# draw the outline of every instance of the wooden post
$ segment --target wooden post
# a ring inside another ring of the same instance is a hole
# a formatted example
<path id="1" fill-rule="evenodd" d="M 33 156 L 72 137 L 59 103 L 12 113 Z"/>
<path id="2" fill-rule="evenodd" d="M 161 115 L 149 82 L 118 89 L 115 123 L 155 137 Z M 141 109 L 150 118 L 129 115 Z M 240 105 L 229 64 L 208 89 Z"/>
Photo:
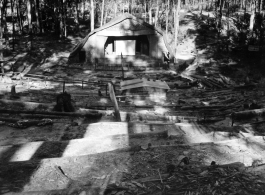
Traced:
<path id="1" fill-rule="evenodd" d="M 123 59 L 122 52 L 121 55 L 121 63 L 122 75 L 123 81 L 125 77 L 124 72 L 122 60 Z"/>
<path id="2" fill-rule="evenodd" d="M 108 83 L 109 90 L 110 96 L 111 99 L 114 104 L 115 116 L 117 121 L 121 121 L 121 119 L 118 105 L 115 94 L 113 87 L 113 84 L 112 83 Z"/>
<path id="3" fill-rule="evenodd" d="M 106 95 L 107 97 L 108 86 L 107 84 L 105 89 L 106 91 Z"/>
<path id="4" fill-rule="evenodd" d="M 63 94 L 65 91 L 65 81 L 63 81 Z"/>
<path id="5" fill-rule="evenodd" d="M 234 113 L 232 113 L 231 116 L 231 125 L 233 128 L 234 120 Z"/>
<path id="6" fill-rule="evenodd" d="M 29 89 L 29 77 L 27 80 L 27 89 Z"/>
<path id="7" fill-rule="evenodd" d="M 11 88 L 11 96 L 16 96 L 16 91 L 15 86 L 17 85 L 12 85 Z"/>
<path id="8" fill-rule="evenodd" d="M 1 72 L 2 73 L 4 74 L 5 72 L 4 68 L 4 64 L 2 63 L 4 63 L 3 56 L 3 43 L 5 40 L 6 39 L 1 39 L 0 37 L 0 58 Z"/>
<path id="9" fill-rule="evenodd" d="M 83 79 L 82 81 L 82 90 L 83 88 Z"/>
<path id="10" fill-rule="evenodd" d="M 46 83 L 47 77 L 45 77 L 45 90 L 46 88 Z"/>

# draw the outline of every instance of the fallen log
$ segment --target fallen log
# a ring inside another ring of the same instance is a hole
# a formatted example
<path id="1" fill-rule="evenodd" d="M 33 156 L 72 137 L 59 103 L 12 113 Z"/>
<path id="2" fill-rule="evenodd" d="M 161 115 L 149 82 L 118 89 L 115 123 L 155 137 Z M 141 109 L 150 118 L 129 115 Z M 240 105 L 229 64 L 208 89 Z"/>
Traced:
<path id="1" fill-rule="evenodd" d="M 213 109 L 222 109 L 227 107 L 224 105 L 214 105 L 212 106 L 185 106 L 181 107 L 181 110 L 197 110 L 202 109 L 206 110 Z"/>
<path id="2" fill-rule="evenodd" d="M 204 85 L 206 87 L 210 88 L 214 88 L 214 86 L 205 79 L 202 79 L 198 82 L 201 82 L 203 86 Z"/>
<path id="3" fill-rule="evenodd" d="M 265 115 L 265 108 L 261 109 L 259 109 L 249 110 L 237 112 L 232 113 L 231 116 L 234 119 L 242 119 L 251 118 L 257 116 L 261 116 Z"/>
<path id="4" fill-rule="evenodd" d="M 181 108 L 181 106 L 177 105 L 163 105 L 159 106 L 147 105 L 134 105 L 135 108 L 154 108 L 158 107 L 167 108 Z"/>
<path id="5" fill-rule="evenodd" d="M 248 90 L 252 90 L 257 87 L 256 86 L 255 84 L 246 84 L 248 85 L 244 85 L 234 86 L 234 90 L 240 90 L 244 89 Z"/>
<path id="6" fill-rule="evenodd" d="M 116 97 L 114 88 L 113 87 L 112 83 L 108 83 L 108 86 L 110 97 L 114 105 L 114 108 L 116 120 L 120 122 L 121 120 L 120 112 Z"/>
<path id="7" fill-rule="evenodd" d="M 66 119 L 61 117 L 64 117 L 62 116 L 58 116 L 48 115 L 36 114 L 32 115 L 34 114 L 20 114 L 20 116 L 24 119 L 33 119 L 31 118 L 40 119 L 46 118 L 55 119 Z M 65 116 L 67 118 L 72 116 Z"/>
<path id="8" fill-rule="evenodd" d="M 26 128 L 32 126 L 41 126 L 52 125 L 53 123 L 54 122 L 50 119 L 34 120 L 30 120 L 16 119 L 4 118 L 0 117 L 0 121 L 8 122 L 8 124 L 7 125 L 12 127 L 19 128 Z"/>
<path id="9" fill-rule="evenodd" d="M 0 103 L 4 104 L 5 105 L 10 105 L 12 104 L 23 107 L 24 108 L 30 109 L 34 109 L 40 106 L 44 107 L 42 108 L 50 109 L 55 105 L 50 103 L 45 103 L 29 102 L 17 101 L 4 99 L 0 99 Z"/>
<path id="10" fill-rule="evenodd" d="M 99 118 L 103 115 L 100 113 L 95 111 L 91 111 L 75 112 L 56 112 L 44 111 L 26 110 L 16 110 L 0 109 L 0 113 L 18 114 L 20 113 L 29 114 L 36 114 L 47 115 L 64 116 L 87 117 L 95 118 Z"/>
<path id="11" fill-rule="evenodd" d="M 222 86 L 218 83 L 212 79 L 209 78 L 206 80 L 217 88 L 220 89 L 224 88 L 224 86 Z"/>

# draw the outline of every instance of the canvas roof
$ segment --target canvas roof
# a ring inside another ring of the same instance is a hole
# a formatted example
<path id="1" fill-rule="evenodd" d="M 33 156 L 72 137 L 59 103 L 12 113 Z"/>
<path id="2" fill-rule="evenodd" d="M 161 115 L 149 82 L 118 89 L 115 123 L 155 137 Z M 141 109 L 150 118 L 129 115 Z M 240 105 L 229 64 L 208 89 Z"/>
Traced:
<path id="1" fill-rule="evenodd" d="M 171 55 L 170 55 L 171 57 L 174 56 L 172 51 L 166 39 L 162 30 L 147 23 L 143 20 L 138 18 L 130 14 L 126 13 L 121 16 L 119 16 L 113 19 L 109 22 L 99 28 L 96 29 L 92 31 L 81 41 L 75 46 L 69 57 L 72 57 L 76 55 L 82 48 L 85 44 L 90 36 L 100 31 L 111 28 L 115 28 L 115 24 L 116 25 L 124 21 L 125 20 L 130 19 L 134 22 L 130 23 L 132 24 L 129 29 L 132 30 L 133 27 L 135 31 L 137 29 L 147 28 L 155 31 L 162 35 L 163 39 L 168 50 Z"/>
<path id="2" fill-rule="evenodd" d="M 121 90 L 125 90 L 134 88 L 147 87 L 157 88 L 169 90 L 170 89 L 166 82 L 158 80 L 154 80 L 140 79 L 135 79 L 131 80 L 121 81 L 120 86 L 121 86 Z"/>

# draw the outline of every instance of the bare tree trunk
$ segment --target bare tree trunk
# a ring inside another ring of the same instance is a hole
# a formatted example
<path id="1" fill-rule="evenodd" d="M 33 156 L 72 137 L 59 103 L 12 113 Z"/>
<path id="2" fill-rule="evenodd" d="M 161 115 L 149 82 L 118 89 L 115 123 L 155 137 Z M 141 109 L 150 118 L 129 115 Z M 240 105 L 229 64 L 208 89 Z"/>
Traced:
<path id="1" fill-rule="evenodd" d="M 228 10 L 227 13 L 227 35 L 229 41 L 230 35 L 230 25 L 229 14 L 230 16 L 229 7 L 229 2 L 227 2 L 227 7 L 228 5 L 227 10 Z M 229 46 L 227 43 L 227 52 L 229 50 Z"/>
<path id="2" fill-rule="evenodd" d="M 64 34 L 64 30 L 63 17 L 63 1 L 61 0 L 59 0 L 59 4 L 58 8 L 59 14 L 59 37 L 62 38 Z"/>
<path id="3" fill-rule="evenodd" d="M 6 72 L 4 71 L 3 62 L 3 19 L 2 21 L 3 17 L 3 10 L 2 12 L 3 6 L 3 1 L 0 1 L 0 18 L 1 16 L 0 21 L 0 59 L 1 71 L 2 73 Z"/>
<path id="4" fill-rule="evenodd" d="M 150 0 L 149 11 L 149 24 L 153 25 L 151 24 L 153 24 L 152 19 L 152 4 L 150 3 L 152 3 Z"/>
<path id="5" fill-rule="evenodd" d="M 91 4 L 90 16 L 91 22 L 91 31 L 95 30 L 94 29 L 94 0 L 90 0 Z"/>
<path id="6" fill-rule="evenodd" d="M 168 27 L 169 17 L 168 19 L 169 15 L 169 6 L 170 0 L 167 1 L 167 5 L 166 18 L 166 35 L 168 39 Z"/>
<path id="7" fill-rule="evenodd" d="M 63 24 L 64 36 L 67 37 L 67 4 L 66 0 L 63 0 L 63 6 L 62 4 L 63 14 Z M 79 16 L 77 11 L 78 26 L 78 30 L 79 28 Z"/>
<path id="8" fill-rule="evenodd" d="M 15 33 L 15 28 L 14 24 L 15 26 L 14 15 L 14 4 L 13 0 L 11 0 L 11 7 L 12 21 L 12 40 L 13 38 L 12 45 L 13 52 L 15 48 L 15 41 L 14 43 Z"/>
<path id="9" fill-rule="evenodd" d="M 158 19 L 159 7 L 158 0 L 157 0 L 156 5 L 157 6 L 155 18 L 155 25 L 157 28 L 158 23 Z"/>
<path id="10" fill-rule="evenodd" d="M 38 0 L 34 0 L 34 5 L 36 18 L 36 22 L 37 32 L 35 33 L 39 33 L 40 31 L 39 15 L 39 2 L 36 1 Z"/>
<path id="11" fill-rule="evenodd" d="M 101 26 L 103 25 L 103 21 L 104 17 L 103 19 L 104 15 L 104 0 L 102 0 L 102 4 L 101 17 L 101 24 L 100 22 Z"/>
<path id="12" fill-rule="evenodd" d="M 76 8 L 75 12 L 76 12 L 75 16 L 76 30 L 78 33 L 79 31 L 79 19 L 78 6 L 78 1 L 76 0 L 75 3 L 76 4 L 75 7 Z"/>
<path id="13" fill-rule="evenodd" d="M 218 28 L 221 29 L 222 23 L 222 13 L 223 15 L 222 11 L 223 11 L 224 0 L 221 0 L 220 4 L 219 13 L 219 17 Z"/>
<path id="14" fill-rule="evenodd" d="M 146 12 L 147 8 L 147 4 L 146 0 L 145 1 L 145 23 L 147 20 L 147 10 Z"/>
<path id="15" fill-rule="evenodd" d="M 250 23 L 249 30 L 252 31 L 253 31 L 254 24 L 255 20 L 255 11 L 254 4 L 252 4 L 251 6 L 252 10 L 251 8 L 252 13 L 250 19 Z"/>
<path id="16" fill-rule="evenodd" d="M 178 36 L 179 24 L 179 18 L 180 2 L 182 0 L 178 0 L 177 5 L 175 8 L 175 37 L 174 41 L 175 51 L 176 54 L 177 50 L 177 46 L 178 42 L 177 40 Z"/>
<path id="17" fill-rule="evenodd" d="M 85 8 L 86 0 L 83 0 L 82 3 L 82 15 L 84 21 L 85 19 Z"/>
<path id="18" fill-rule="evenodd" d="M 40 7 L 41 7 L 40 1 L 38 0 L 36 0 L 38 13 L 39 17 L 38 18 L 39 26 L 40 34 L 44 33 L 43 32 L 42 16 L 42 11 Z"/>
<path id="19" fill-rule="evenodd" d="M 108 11 L 106 7 L 105 11 L 104 24 L 106 24 L 107 18 L 107 11 Z"/>
<path id="20" fill-rule="evenodd" d="M 32 23 L 31 10 L 31 6 L 32 8 L 30 0 L 27 0 L 27 12 L 28 26 L 28 30 L 30 38 L 30 49 L 32 49 Z"/>
<path id="21" fill-rule="evenodd" d="M 23 27 L 23 26 L 20 13 L 20 9 L 19 2 L 18 1 L 20 0 L 16 0 L 17 15 L 19 29 L 20 33 L 22 33 Z"/>

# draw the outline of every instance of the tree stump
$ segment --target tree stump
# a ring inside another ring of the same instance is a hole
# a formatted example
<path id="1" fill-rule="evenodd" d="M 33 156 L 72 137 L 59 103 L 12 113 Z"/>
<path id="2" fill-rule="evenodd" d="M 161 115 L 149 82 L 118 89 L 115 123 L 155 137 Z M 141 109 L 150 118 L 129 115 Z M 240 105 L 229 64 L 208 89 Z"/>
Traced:
<path id="1" fill-rule="evenodd" d="M 71 95 L 66 92 L 64 92 L 62 93 L 58 95 L 57 94 L 56 104 L 54 108 L 54 111 L 61 112 L 74 112 L 75 110 L 74 106 L 72 104 Z"/>

